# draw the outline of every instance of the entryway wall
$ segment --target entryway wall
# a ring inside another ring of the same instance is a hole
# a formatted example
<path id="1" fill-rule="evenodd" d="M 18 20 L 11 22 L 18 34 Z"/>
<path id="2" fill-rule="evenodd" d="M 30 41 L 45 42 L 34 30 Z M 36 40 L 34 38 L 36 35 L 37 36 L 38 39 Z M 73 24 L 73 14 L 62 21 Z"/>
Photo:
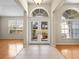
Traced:
<path id="1" fill-rule="evenodd" d="M 53 16 L 51 20 L 51 5 L 50 4 L 42 4 L 38 6 L 38 5 L 30 4 L 28 5 L 28 13 L 29 13 L 29 16 L 26 16 L 26 24 L 28 22 L 29 19 L 28 19 L 29 17 L 32 17 L 32 13 L 35 9 L 44 9 L 45 11 L 47 11 L 48 14 L 49 15 L 48 17 L 50 18 L 50 21 L 51 23 L 50 23 L 52 29 L 50 29 L 50 31 L 51 33 L 50 33 L 51 45 L 54 45 L 55 42 L 54 41 L 55 41 L 55 39 L 53 39 L 54 34 L 53 34 Z M 28 41 L 27 38 L 29 38 L 27 37 L 27 34 L 25 35 L 25 40 L 27 43 L 26 44 L 28 43 Z M 27 31 L 27 26 L 25 26 L 26 27 L 26 32 L 29 32 Z M 28 18 L 27 17 L 28 17 Z M 52 21 L 51 21 L 52 20 Z"/>
<path id="2" fill-rule="evenodd" d="M 1 26 L 1 16 L 0 18 L 0 28 Z M 1 36 L 1 27 L 0 29 L 0 38 Z"/>

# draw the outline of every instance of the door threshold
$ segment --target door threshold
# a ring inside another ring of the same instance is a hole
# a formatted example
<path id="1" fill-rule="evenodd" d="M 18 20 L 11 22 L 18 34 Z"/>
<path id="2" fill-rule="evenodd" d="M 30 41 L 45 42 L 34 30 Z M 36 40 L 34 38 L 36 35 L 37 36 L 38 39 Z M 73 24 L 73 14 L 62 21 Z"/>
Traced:
<path id="1" fill-rule="evenodd" d="M 48 43 L 29 43 L 29 45 L 51 45 Z"/>

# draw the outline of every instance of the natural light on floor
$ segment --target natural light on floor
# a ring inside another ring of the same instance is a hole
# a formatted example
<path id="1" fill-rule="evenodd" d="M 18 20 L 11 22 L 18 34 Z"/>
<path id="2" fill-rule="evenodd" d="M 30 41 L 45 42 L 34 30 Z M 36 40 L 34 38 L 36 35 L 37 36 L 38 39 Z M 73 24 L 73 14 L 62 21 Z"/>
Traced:
<path id="1" fill-rule="evenodd" d="M 23 47 L 23 45 L 21 44 L 16 45 L 14 44 L 10 44 L 9 47 L 9 53 L 10 57 L 12 57 L 16 56 L 16 54 L 20 52 Z"/>

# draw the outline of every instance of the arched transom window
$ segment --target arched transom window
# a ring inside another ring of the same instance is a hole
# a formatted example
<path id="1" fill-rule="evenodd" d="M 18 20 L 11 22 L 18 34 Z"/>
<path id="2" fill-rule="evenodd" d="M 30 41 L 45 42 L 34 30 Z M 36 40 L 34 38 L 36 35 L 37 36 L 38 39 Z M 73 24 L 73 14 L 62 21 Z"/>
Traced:
<path id="1" fill-rule="evenodd" d="M 66 19 L 74 19 L 79 17 L 79 13 L 76 11 L 72 9 L 68 9 L 70 10 L 66 10 L 63 15 Z"/>
<path id="2" fill-rule="evenodd" d="M 38 17 L 39 16 L 44 17 L 48 17 L 48 13 L 43 9 L 37 9 L 33 11 L 32 14 L 33 17 Z"/>

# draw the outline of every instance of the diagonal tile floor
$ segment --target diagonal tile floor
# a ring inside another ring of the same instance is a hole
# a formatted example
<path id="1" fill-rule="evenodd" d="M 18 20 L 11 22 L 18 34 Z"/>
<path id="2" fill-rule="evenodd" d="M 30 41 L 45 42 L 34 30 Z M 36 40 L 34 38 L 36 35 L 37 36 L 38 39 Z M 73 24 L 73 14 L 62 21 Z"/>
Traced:
<path id="1" fill-rule="evenodd" d="M 37 45 L 39 46 L 35 45 L 32 45 L 28 47 L 23 49 L 22 51 L 21 49 L 21 52 L 17 54 L 18 55 L 14 58 L 17 59 L 65 59 L 65 57 L 59 53 L 59 51 L 55 48 L 48 45 Z"/>

